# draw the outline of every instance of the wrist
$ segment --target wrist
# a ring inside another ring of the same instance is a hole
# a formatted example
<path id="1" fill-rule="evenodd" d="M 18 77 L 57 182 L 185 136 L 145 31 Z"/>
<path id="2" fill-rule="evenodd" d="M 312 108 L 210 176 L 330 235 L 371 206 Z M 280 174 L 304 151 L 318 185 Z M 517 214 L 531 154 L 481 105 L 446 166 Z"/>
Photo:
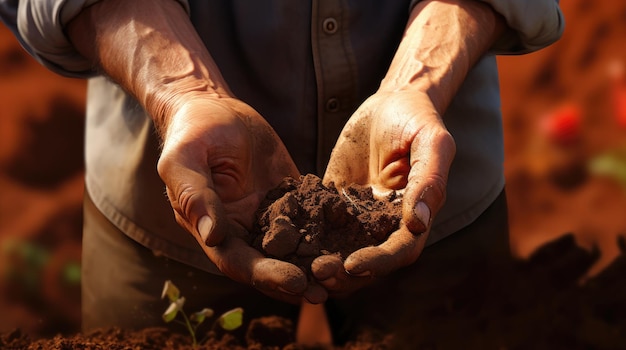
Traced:
<path id="1" fill-rule="evenodd" d="M 486 4 L 474 1 L 452 0 L 444 2 L 427 0 L 418 3 L 413 9 L 403 38 L 388 71 L 380 86 L 382 91 L 409 91 L 428 94 L 439 114 L 443 114 L 471 68 L 489 49 L 505 28 L 503 19 Z"/>
<path id="2" fill-rule="evenodd" d="M 215 85 L 213 81 L 202 77 L 198 75 L 190 74 L 190 76 L 180 76 L 176 77 L 170 76 L 165 79 L 155 79 L 150 83 L 146 84 L 138 89 L 141 92 L 138 97 L 140 103 L 153 120 L 155 128 L 159 136 L 163 139 L 165 138 L 174 118 L 185 115 L 181 112 L 187 106 L 196 103 L 195 101 L 201 100 L 205 102 L 228 98 L 233 98 L 232 94 L 227 87 Z"/>
<path id="3" fill-rule="evenodd" d="M 196 32 L 183 8 L 176 2 L 169 0 L 106 0 L 84 9 L 68 26 L 68 35 L 78 51 L 93 62 L 95 66 L 135 98 L 154 120 L 154 124 L 161 136 L 165 134 L 170 120 L 182 104 L 198 95 L 221 97 L 232 95 L 218 68 Z M 144 11 L 149 7 L 150 11 Z"/>
<path id="4" fill-rule="evenodd" d="M 432 69 L 426 66 L 422 63 L 418 61 L 413 61 L 411 70 L 408 69 L 403 72 L 396 72 L 390 71 L 382 81 L 380 86 L 378 92 L 383 93 L 418 95 L 425 95 L 432 101 L 438 113 L 442 113 L 444 109 L 444 98 L 439 94 L 441 83 L 441 77 L 434 75 Z"/>

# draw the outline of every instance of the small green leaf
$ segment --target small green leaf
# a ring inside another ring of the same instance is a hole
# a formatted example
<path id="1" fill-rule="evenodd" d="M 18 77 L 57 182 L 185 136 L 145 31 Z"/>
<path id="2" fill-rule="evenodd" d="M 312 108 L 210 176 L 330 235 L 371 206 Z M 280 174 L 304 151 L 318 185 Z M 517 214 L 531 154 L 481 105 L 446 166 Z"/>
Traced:
<path id="1" fill-rule="evenodd" d="M 196 323 L 197 324 L 201 324 L 207 318 L 209 318 L 213 316 L 214 312 L 213 310 L 208 308 L 207 308 L 202 309 L 202 310 L 192 314 L 190 317 L 191 321 Z"/>
<path id="2" fill-rule="evenodd" d="M 175 319 L 178 312 L 178 311 L 182 310 L 183 307 L 185 302 L 185 299 L 186 298 L 182 297 L 172 302 L 162 316 L 163 320 L 168 323 Z"/>
<path id="3" fill-rule="evenodd" d="M 609 176 L 625 185 L 626 185 L 626 154 L 616 151 L 597 156 L 590 161 L 590 169 L 592 173 L 599 175 Z"/>
<path id="4" fill-rule="evenodd" d="M 218 320 L 219 325 L 225 330 L 229 330 L 228 331 L 236 329 L 242 325 L 243 321 L 243 308 L 236 308 L 222 314 Z"/>
<path id="5" fill-rule="evenodd" d="M 161 298 L 165 298 L 166 296 L 168 297 L 170 302 L 173 302 L 179 299 L 180 295 L 180 291 L 179 290 L 174 284 L 171 280 L 167 280 L 164 285 Z"/>
<path id="6" fill-rule="evenodd" d="M 69 262 L 64 266 L 63 271 L 63 277 L 65 281 L 73 285 L 78 285 L 80 284 L 81 276 L 81 267 L 80 263 L 76 262 Z"/>

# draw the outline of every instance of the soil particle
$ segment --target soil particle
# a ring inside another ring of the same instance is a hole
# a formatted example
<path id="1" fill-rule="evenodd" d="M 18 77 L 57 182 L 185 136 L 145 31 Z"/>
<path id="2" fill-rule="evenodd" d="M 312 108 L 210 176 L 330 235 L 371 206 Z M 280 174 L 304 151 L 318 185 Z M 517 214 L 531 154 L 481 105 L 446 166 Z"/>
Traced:
<path id="1" fill-rule="evenodd" d="M 288 345 L 296 342 L 293 322 L 290 320 L 285 318 L 273 316 L 269 316 L 252 320 L 246 333 L 246 342 L 250 348 L 256 346 L 260 349 L 266 347 L 273 347 L 281 349 Z"/>
<path id="2" fill-rule="evenodd" d="M 581 284 L 581 276 L 599 257 L 599 251 L 589 251 L 578 246 L 573 235 L 568 235 L 544 245 L 526 260 L 513 263 L 511 274 L 505 274 L 499 284 L 487 289 L 480 286 L 482 297 L 472 299 L 467 297 L 480 281 L 470 279 L 464 288 L 455 290 L 425 310 L 416 318 L 428 321 L 417 323 L 413 320 L 401 324 L 392 332 L 369 328 L 358 332 L 344 344 L 328 347 L 307 347 L 293 341 L 295 332 L 293 322 L 278 316 L 270 316 L 251 320 L 244 333 L 213 332 L 195 349 L 275 349 L 279 350 L 313 349 L 352 350 L 375 349 L 586 349 L 610 350 L 626 348 L 626 285 L 623 278 L 626 271 L 626 238 L 620 238 L 618 243 L 621 253 L 615 261 L 598 275 Z M 0 333 L 0 349 L 15 350 L 20 349 L 125 349 L 159 349 L 186 350 L 193 349 L 189 335 L 170 331 L 164 328 L 148 328 L 135 331 L 112 328 L 68 336 L 35 339 L 18 330 Z"/>
<path id="3" fill-rule="evenodd" d="M 337 190 L 332 183 L 325 187 L 320 178 L 311 174 L 295 179 L 286 177 L 279 186 L 268 193 L 257 214 L 257 223 L 252 233 L 252 245 L 267 256 L 290 262 L 308 271 L 313 260 L 320 255 L 335 254 L 344 259 L 353 252 L 361 248 L 380 244 L 394 231 L 399 227 L 401 215 L 401 197 L 393 192 L 381 199 L 375 198 L 370 187 L 353 185 Z"/>

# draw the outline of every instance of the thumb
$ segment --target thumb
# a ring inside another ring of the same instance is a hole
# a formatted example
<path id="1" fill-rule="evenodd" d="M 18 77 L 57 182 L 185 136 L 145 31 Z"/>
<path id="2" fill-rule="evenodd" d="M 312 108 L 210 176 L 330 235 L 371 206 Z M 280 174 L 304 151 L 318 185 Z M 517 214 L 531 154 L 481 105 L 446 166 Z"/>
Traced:
<path id="1" fill-rule="evenodd" d="M 198 241 L 209 246 L 214 246 L 220 244 L 226 235 L 227 229 L 221 226 L 226 226 L 224 209 L 221 200 L 215 191 L 210 171 L 199 166 L 194 167 L 185 165 L 182 160 L 170 160 L 175 157 L 166 157 L 159 160 L 158 169 L 160 175 L 166 185 L 167 194 L 174 210 L 177 222 L 195 236 Z"/>
<path id="2" fill-rule="evenodd" d="M 410 169 L 407 186 L 404 194 L 403 205 L 403 220 L 407 228 L 415 235 L 429 230 L 432 221 L 445 202 L 447 182 L 449 171 L 456 152 L 456 147 L 453 137 L 443 126 L 426 130 L 422 130 L 419 135 L 415 137 L 411 145 L 410 158 Z"/>

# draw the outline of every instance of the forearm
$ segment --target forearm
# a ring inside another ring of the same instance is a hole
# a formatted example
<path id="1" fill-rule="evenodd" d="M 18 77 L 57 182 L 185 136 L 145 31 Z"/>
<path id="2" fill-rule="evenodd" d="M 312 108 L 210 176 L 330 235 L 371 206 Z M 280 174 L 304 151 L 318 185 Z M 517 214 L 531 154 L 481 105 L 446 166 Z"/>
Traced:
<path id="1" fill-rule="evenodd" d="M 380 91 L 406 91 L 414 90 L 428 93 L 439 114 L 443 114 L 471 68 L 490 47 L 503 31 L 505 26 L 503 19 L 488 6 L 478 1 L 458 0 L 445 1 L 427 0 L 417 4 L 411 14 L 404 36 L 387 73 L 381 84 Z"/>
<path id="2" fill-rule="evenodd" d="M 183 8 L 173 0 L 105 0 L 85 10 L 68 25 L 68 35 L 78 51 L 92 62 L 95 66 L 137 99 L 152 117 L 160 134 L 165 135 L 171 117 L 177 108 L 181 94 L 203 92 L 219 97 L 232 95 L 212 58 L 198 36 Z"/>

